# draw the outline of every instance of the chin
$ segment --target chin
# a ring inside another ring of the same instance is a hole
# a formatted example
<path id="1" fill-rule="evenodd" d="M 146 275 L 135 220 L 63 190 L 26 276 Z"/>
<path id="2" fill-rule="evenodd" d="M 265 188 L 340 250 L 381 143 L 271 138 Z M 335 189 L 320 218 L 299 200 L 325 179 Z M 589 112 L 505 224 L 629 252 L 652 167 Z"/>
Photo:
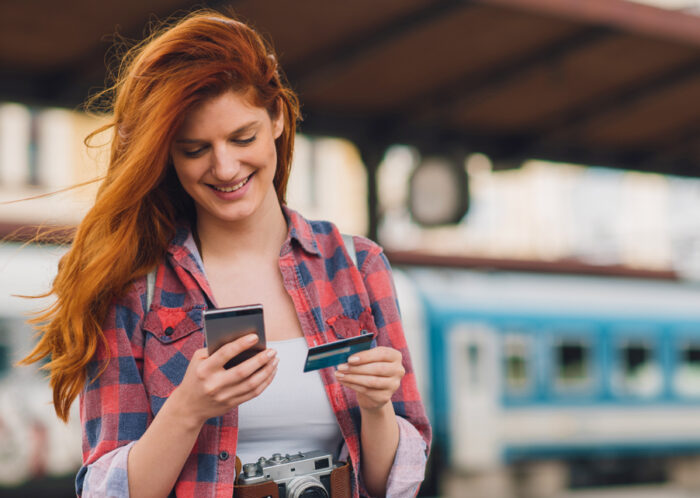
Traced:
<path id="1" fill-rule="evenodd" d="M 222 221 L 231 223 L 238 222 L 242 221 L 254 215 L 255 212 L 260 209 L 260 205 L 256 208 L 245 206 L 246 207 L 241 206 L 240 209 L 233 210 L 215 213 L 211 213 L 213 217 Z"/>

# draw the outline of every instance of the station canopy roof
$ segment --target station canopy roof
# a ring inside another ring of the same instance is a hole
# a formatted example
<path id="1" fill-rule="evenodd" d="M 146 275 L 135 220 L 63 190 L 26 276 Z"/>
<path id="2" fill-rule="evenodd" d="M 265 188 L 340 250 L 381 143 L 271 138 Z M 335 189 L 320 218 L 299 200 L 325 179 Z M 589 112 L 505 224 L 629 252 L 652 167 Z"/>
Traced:
<path id="1" fill-rule="evenodd" d="M 240 0 L 207 3 L 218 10 L 231 9 L 271 38 L 287 76 L 303 103 L 302 132 L 348 137 L 362 148 L 395 143 L 412 144 L 429 151 L 457 148 L 489 154 L 498 166 L 514 165 L 523 158 L 539 158 L 700 177 L 700 17 L 619 0 L 302 0 Z M 0 100 L 77 107 L 93 89 L 104 86 L 106 56 L 115 32 L 134 40 L 142 37 L 149 22 L 192 8 L 196 3 L 179 0 L 73 0 L 69 2 L 8 0 L 0 3 Z"/>

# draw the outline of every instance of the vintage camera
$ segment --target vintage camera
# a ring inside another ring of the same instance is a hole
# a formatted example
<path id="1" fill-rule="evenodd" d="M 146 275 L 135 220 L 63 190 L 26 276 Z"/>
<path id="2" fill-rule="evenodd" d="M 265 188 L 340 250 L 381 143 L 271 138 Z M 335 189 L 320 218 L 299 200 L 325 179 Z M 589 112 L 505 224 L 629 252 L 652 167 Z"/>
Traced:
<path id="1" fill-rule="evenodd" d="M 283 456 L 278 453 L 273 454 L 271 458 L 260 457 L 256 463 L 248 463 L 243 465 L 241 474 L 238 479 L 239 485 L 257 484 L 268 481 L 273 481 L 277 484 L 280 498 L 332 498 L 331 473 L 337 468 L 345 464 L 334 462 L 332 454 L 322 451 L 311 451 L 304 453 L 300 452 L 296 454 Z"/>

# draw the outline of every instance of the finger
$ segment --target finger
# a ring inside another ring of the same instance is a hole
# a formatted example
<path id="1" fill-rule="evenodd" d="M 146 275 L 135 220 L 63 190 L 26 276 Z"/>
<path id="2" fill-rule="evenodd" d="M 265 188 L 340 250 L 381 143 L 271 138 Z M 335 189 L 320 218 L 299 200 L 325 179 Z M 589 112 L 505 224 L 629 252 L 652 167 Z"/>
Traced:
<path id="1" fill-rule="evenodd" d="M 209 357 L 207 348 L 202 348 L 197 350 L 193 353 L 192 357 L 189 363 L 188 370 L 193 370 L 200 379 L 204 379 L 210 376 L 213 370 L 213 369 L 206 361 Z"/>
<path id="2" fill-rule="evenodd" d="M 275 358 L 268 362 L 265 366 L 254 373 L 242 381 L 236 383 L 229 392 L 232 398 L 237 398 L 239 404 L 259 395 L 272 381 L 276 375 L 279 358 Z"/>
<path id="3" fill-rule="evenodd" d="M 214 367 L 222 368 L 229 360 L 244 351 L 248 349 L 258 342 L 258 338 L 256 334 L 248 334 L 228 343 L 221 347 L 210 356 L 211 362 Z"/>
<path id="4" fill-rule="evenodd" d="M 393 392 L 397 389 L 400 383 L 397 379 L 389 377 L 380 377 L 369 375 L 346 375 L 336 370 L 336 376 L 341 383 L 346 384 L 350 384 L 373 390 L 385 390 Z"/>
<path id="5" fill-rule="evenodd" d="M 261 371 L 267 368 L 269 374 L 269 370 L 276 361 L 276 350 L 268 349 L 259 353 L 238 365 L 222 373 L 223 382 L 230 385 L 238 385 L 249 379 Z"/>
<path id="6" fill-rule="evenodd" d="M 270 385 L 274 378 L 277 372 L 276 367 L 272 372 L 270 376 L 260 385 L 258 389 L 246 393 L 237 397 L 235 405 L 240 405 L 258 396 Z"/>
<path id="7" fill-rule="evenodd" d="M 362 395 L 376 403 L 381 404 L 391 401 L 395 391 L 389 390 L 376 390 L 360 384 L 347 383 L 342 380 L 340 380 L 341 385 L 352 390 L 358 395 Z"/>
<path id="8" fill-rule="evenodd" d="M 267 373 L 267 376 L 263 379 L 261 383 L 259 384 L 249 392 L 251 399 L 258 396 L 271 384 L 275 377 L 277 373 L 278 369 L 277 367 L 279 359 L 275 357 L 275 361 L 271 362 L 272 368 L 268 371 L 267 367 L 263 373 Z"/>
<path id="9" fill-rule="evenodd" d="M 402 356 L 400 352 L 392 348 L 380 346 L 374 348 L 356 353 L 350 356 L 347 362 L 352 365 L 359 365 L 374 362 L 401 362 Z"/>
<path id="10" fill-rule="evenodd" d="M 358 365 L 352 365 L 344 364 L 338 365 L 338 370 L 342 373 L 347 374 L 370 375 L 384 377 L 403 377 L 405 372 L 403 367 L 400 363 L 380 362 L 374 362 Z"/>
<path id="11" fill-rule="evenodd" d="M 341 385 L 342 385 L 356 392 L 356 393 L 365 395 L 369 397 L 373 394 L 375 394 L 378 392 L 376 390 L 372 390 L 364 386 L 358 384 L 348 383 L 344 381 L 340 381 Z"/>
<path id="12" fill-rule="evenodd" d="M 194 352 L 192 357 L 191 362 L 197 360 L 203 360 L 208 358 L 209 356 L 207 348 L 205 347 L 206 348 L 201 348 L 197 350 Z"/>
<path id="13" fill-rule="evenodd" d="M 272 349 L 266 349 L 236 366 L 226 371 L 225 376 L 226 382 L 235 383 L 239 383 L 240 381 L 249 377 L 264 367 L 269 365 L 276 357 L 276 351 Z"/>

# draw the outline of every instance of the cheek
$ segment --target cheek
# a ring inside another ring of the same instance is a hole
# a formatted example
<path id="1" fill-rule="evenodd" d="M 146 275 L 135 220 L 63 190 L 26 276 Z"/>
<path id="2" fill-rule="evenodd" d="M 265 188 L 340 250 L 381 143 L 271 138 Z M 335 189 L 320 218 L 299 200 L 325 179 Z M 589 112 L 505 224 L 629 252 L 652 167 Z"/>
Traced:
<path id="1" fill-rule="evenodd" d="M 196 181 L 192 172 L 192 168 L 189 168 L 182 164 L 174 161 L 173 166 L 176 176 L 179 182 L 183 189 L 191 195 L 191 192 L 193 185 Z"/>
<path id="2" fill-rule="evenodd" d="M 177 177 L 181 184 L 184 184 L 183 171 L 183 167 L 174 161 L 173 162 L 173 168 L 175 172 L 176 177 Z"/>
<path id="3" fill-rule="evenodd" d="M 276 144 L 272 139 L 266 149 L 266 158 L 265 162 L 273 171 L 273 173 L 276 168 L 277 158 Z"/>
<path id="4" fill-rule="evenodd" d="M 245 151 L 245 155 L 240 156 L 240 161 L 245 164 L 253 165 L 260 170 L 264 169 L 266 174 L 271 169 L 273 175 L 276 168 L 277 157 L 274 142 L 268 142 L 266 143 L 260 143 L 258 147 L 250 148 Z"/>

